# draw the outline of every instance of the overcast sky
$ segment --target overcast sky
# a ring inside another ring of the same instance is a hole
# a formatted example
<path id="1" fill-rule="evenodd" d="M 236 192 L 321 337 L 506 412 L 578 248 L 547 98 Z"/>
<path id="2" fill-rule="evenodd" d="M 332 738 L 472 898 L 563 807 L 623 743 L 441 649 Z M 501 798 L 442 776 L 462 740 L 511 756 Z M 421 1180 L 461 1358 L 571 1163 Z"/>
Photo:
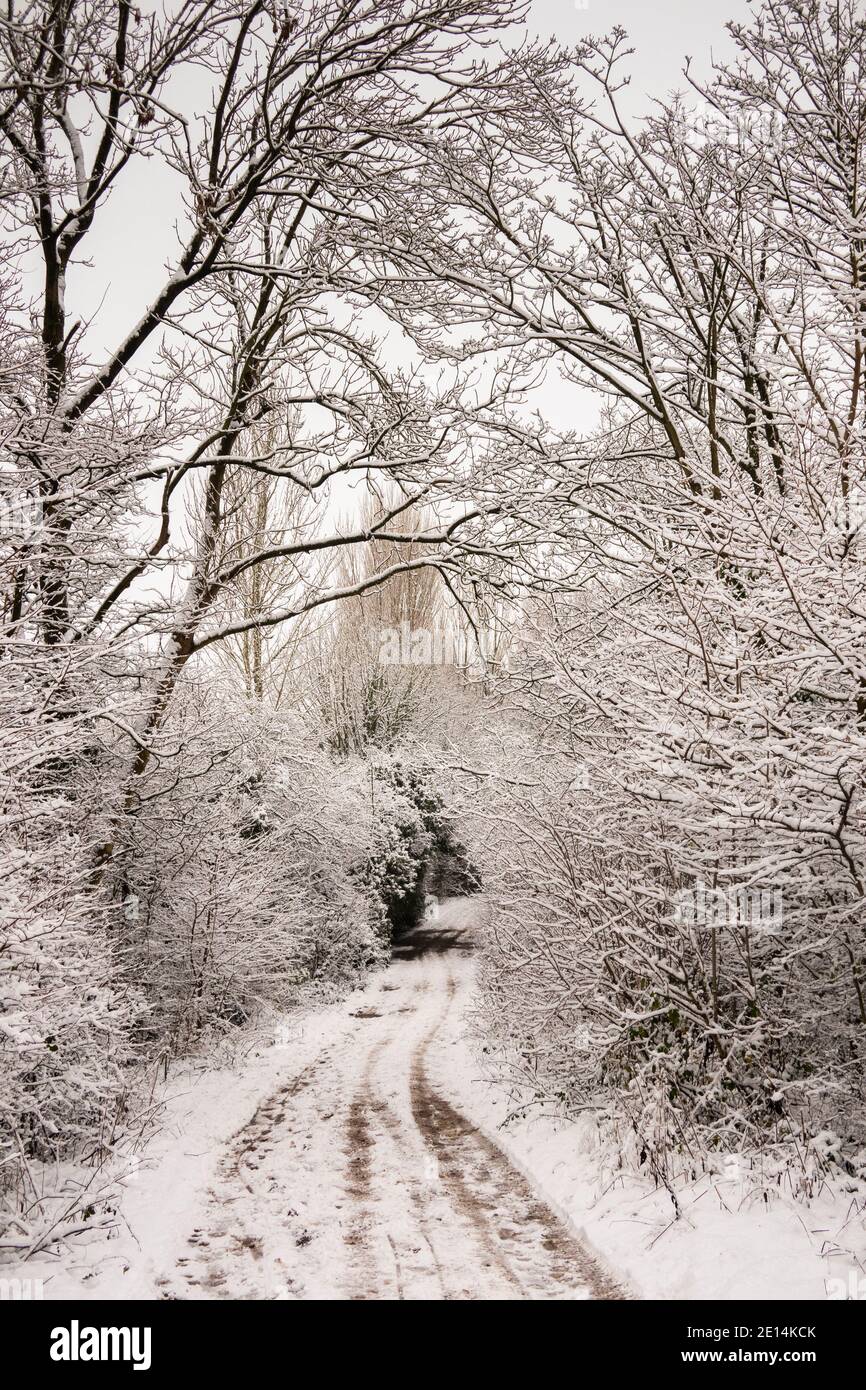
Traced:
<path id="1" fill-rule="evenodd" d="M 587 34 L 604 34 L 618 24 L 626 30 L 636 51 L 631 63 L 635 87 L 656 95 L 685 85 L 681 77 L 684 55 L 691 55 L 702 70 L 708 71 L 710 52 L 719 58 L 731 53 L 732 45 L 724 27 L 727 20 L 742 20 L 748 16 L 752 7 L 743 0 L 578 0 L 532 0 L 531 21 L 538 33 L 546 38 L 552 36 L 565 44 L 574 44 Z"/>
<path id="2" fill-rule="evenodd" d="M 91 350 L 100 353 L 121 339 L 161 287 L 166 260 L 175 256 L 177 244 L 173 229 L 177 214 L 177 187 L 172 176 L 157 159 L 136 166 L 102 210 L 87 241 L 87 253 L 93 267 L 73 266 L 69 279 L 68 306 L 71 317 L 96 315 L 88 340 Z M 570 46 L 589 33 L 602 34 L 618 23 L 627 30 L 636 52 L 629 62 L 633 76 L 631 104 L 633 112 L 647 109 L 643 96 L 662 95 L 677 87 L 685 88 L 681 70 L 685 55 L 691 55 L 703 76 L 709 69 L 711 52 L 720 57 L 732 52 L 724 21 L 749 15 L 747 0 L 663 0 L 659 3 L 646 3 L 642 0 L 533 0 L 529 27 L 542 38 L 553 37 Z M 195 91 L 190 98 L 194 108 L 201 109 L 202 91 Z"/>

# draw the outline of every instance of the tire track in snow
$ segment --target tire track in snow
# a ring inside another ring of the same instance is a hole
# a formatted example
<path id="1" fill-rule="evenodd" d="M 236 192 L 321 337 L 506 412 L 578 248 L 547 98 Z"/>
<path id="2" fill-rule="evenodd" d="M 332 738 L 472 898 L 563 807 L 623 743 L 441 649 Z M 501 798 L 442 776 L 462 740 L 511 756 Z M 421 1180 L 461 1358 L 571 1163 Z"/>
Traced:
<path id="1" fill-rule="evenodd" d="M 623 1292 L 570 1233 L 562 1220 L 533 1193 L 530 1184 L 496 1145 L 430 1085 L 425 1068 L 426 1056 L 447 1018 L 456 994 L 456 981 L 449 974 L 444 1009 L 414 1051 L 410 1074 L 410 1090 L 413 1115 L 418 1129 L 433 1152 L 459 1211 L 473 1223 L 480 1243 L 517 1294 L 527 1299 L 543 1293 L 549 1297 L 558 1286 L 563 1297 L 575 1290 L 575 1274 L 590 1298 L 606 1300 L 623 1299 Z M 508 1239 L 515 1254 L 505 1253 L 498 1242 Z M 513 1265 L 527 1265 L 525 1276 Z"/>
<path id="2" fill-rule="evenodd" d="M 368 985 L 361 999 L 321 1036 L 328 1041 L 297 1074 L 269 1094 L 227 1144 L 195 1227 L 170 1279 L 160 1281 L 166 1297 L 413 1299 L 617 1299 L 625 1296 L 583 1248 L 575 1233 L 545 1204 L 492 1138 L 479 1131 L 447 1095 L 447 1049 L 458 1037 L 454 1013 L 471 978 L 459 963 L 471 940 L 462 929 L 466 906 L 447 907 L 441 929 L 426 926 L 397 944 L 391 970 Z"/>
<path id="3" fill-rule="evenodd" d="M 357 1210 L 351 1225 L 343 1238 L 350 1252 L 350 1276 L 351 1297 L 362 1298 L 368 1296 L 358 1289 L 375 1287 L 378 1282 L 373 1243 L 370 1237 L 373 1218 L 371 1207 L 373 1196 L 373 1153 L 375 1145 L 371 1112 L 373 1107 L 371 1072 L 377 1054 L 386 1045 L 384 1038 L 370 1051 L 362 1074 L 358 1091 L 350 1104 L 344 1130 L 348 1163 L 346 1191 L 356 1204 Z"/>

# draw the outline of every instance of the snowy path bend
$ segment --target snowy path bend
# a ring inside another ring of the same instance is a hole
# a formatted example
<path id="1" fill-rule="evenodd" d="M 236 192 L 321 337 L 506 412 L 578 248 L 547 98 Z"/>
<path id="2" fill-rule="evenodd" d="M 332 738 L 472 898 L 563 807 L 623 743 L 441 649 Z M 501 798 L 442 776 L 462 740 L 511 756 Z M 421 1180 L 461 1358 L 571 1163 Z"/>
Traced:
<path id="1" fill-rule="evenodd" d="M 365 989 L 360 1007 L 355 996 L 343 1027 L 306 1066 L 271 1094 L 227 1147 L 185 1254 L 158 1280 L 164 1296 L 180 1298 L 249 1297 L 384 1299 L 613 1299 L 624 1295 L 500 1150 L 447 1097 L 449 1050 L 455 1047 L 471 982 L 471 903 L 452 901 L 441 908 L 438 919 L 404 939 L 391 966 Z"/>

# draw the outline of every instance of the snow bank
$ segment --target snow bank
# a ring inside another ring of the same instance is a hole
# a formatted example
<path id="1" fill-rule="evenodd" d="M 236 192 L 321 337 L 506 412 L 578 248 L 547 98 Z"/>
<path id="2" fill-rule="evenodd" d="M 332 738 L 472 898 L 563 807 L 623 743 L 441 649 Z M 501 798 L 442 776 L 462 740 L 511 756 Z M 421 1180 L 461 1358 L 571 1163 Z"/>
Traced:
<path id="1" fill-rule="evenodd" d="M 512 1102 L 482 1077 L 465 1020 L 453 1038 L 447 1056 L 437 1054 L 440 1065 L 435 1081 L 452 1091 L 464 1110 L 532 1181 L 547 1201 L 577 1228 L 589 1249 L 616 1275 L 628 1281 L 637 1297 L 670 1300 L 768 1300 L 866 1297 L 866 1185 L 852 1181 L 832 1189 L 828 1183 L 811 1201 L 797 1200 L 780 1190 L 766 1198 L 742 1177 L 705 1178 L 676 1192 L 682 1215 L 676 1220 L 670 1194 L 630 1172 L 612 1173 L 604 1161 L 595 1124 L 589 1117 L 571 1124 L 548 1114 L 529 1119 L 511 1119 Z"/>

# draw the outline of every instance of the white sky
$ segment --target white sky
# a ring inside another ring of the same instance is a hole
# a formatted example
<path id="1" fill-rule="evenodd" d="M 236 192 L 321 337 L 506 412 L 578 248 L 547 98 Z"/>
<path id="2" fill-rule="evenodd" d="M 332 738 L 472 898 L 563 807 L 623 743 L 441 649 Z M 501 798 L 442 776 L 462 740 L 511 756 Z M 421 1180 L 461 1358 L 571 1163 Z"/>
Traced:
<path id="1" fill-rule="evenodd" d="M 90 267 L 79 264 L 70 269 L 67 304 L 70 323 L 79 316 L 96 317 L 88 341 L 92 351 L 100 352 L 120 341 L 161 286 L 165 265 L 176 253 L 177 183 L 159 159 L 138 162 L 100 212 L 86 243 Z M 708 72 L 711 50 L 718 58 L 732 51 L 724 26 L 726 19 L 745 17 L 749 12 L 748 0 L 660 0 L 656 4 L 638 0 L 533 0 L 529 28 L 543 38 L 553 37 L 569 46 L 588 33 L 601 34 L 620 23 L 628 32 L 636 51 L 629 63 L 633 74 L 632 108 L 638 112 L 647 107 L 643 94 L 662 95 L 677 87 L 685 88 L 681 75 L 684 56 L 691 53 L 699 71 Z M 204 88 L 190 94 L 190 106 L 200 109 L 206 96 Z"/>
<path id="2" fill-rule="evenodd" d="M 708 71 L 710 55 L 720 59 L 731 53 L 732 47 L 724 28 L 726 21 L 746 19 L 754 8 L 746 0 L 532 0 L 531 23 L 540 36 L 554 38 L 566 45 L 574 44 L 588 34 L 602 35 L 618 25 L 625 29 L 636 52 L 631 62 L 635 88 L 657 95 L 685 85 L 681 75 L 684 56 L 690 55 L 701 70 Z"/>

